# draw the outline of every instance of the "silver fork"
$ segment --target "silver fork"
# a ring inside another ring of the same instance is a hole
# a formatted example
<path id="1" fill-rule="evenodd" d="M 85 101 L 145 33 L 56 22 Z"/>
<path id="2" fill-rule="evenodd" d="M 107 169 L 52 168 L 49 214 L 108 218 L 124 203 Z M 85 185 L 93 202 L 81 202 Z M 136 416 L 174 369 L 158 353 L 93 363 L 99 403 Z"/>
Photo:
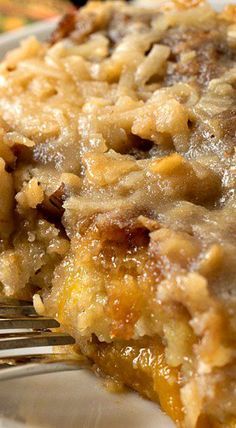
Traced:
<path id="1" fill-rule="evenodd" d="M 33 354 L 19 355 L 14 350 L 21 348 L 52 347 L 50 346 L 70 345 L 75 343 L 74 339 L 66 333 L 55 331 L 51 331 L 48 329 L 61 327 L 55 319 L 41 316 L 36 313 L 32 304 L 26 301 L 20 301 L 15 299 L 5 298 L 0 298 L 0 380 L 4 380 L 59 371 L 72 370 L 77 370 L 83 368 L 88 368 L 90 365 L 88 361 L 71 354 L 63 352 L 48 354 L 41 352 L 36 355 Z M 1 356 L 2 351 L 7 351 L 8 356 Z"/>

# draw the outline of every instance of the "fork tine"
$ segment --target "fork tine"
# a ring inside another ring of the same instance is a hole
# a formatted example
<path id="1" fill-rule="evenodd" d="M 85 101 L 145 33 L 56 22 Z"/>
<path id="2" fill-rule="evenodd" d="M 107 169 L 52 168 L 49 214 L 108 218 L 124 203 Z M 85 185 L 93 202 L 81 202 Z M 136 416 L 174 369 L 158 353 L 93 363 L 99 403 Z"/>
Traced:
<path id="1" fill-rule="evenodd" d="M 75 343 L 74 338 L 67 334 L 62 332 L 53 332 L 48 329 L 60 327 L 59 322 L 49 317 L 38 316 L 32 304 L 26 301 L 19 301 L 15 299 L 8 298 L 0 299 L 0 380 L 9 379 L 36 374 L 75 369 L 78 369 L 78 361 L 69 361 L 72 359 L 67 355 L 60 357 L 51 354 L 51 358 L 40 352 L 36 358 L 31 355 L 14 356 L 15 352 L 10 350 L 32 348 L 58 346 L 65 345 L 71 345 Z M 19 329 L 28 331 L 13 331 Z M 7 352 L 8 356 L 4 356 Z"/>
<path id="2" fill-rule="evenodd" d="M 6 297 L 1 297 L 0 300 L 0 306 L 9 306 L 7 305 L 13 306 L 11 305 L 18 306 L 26 306 L 30 305 L 33 306 L 32 303 L 32 302 L 24 300 L 20 300 L 12 298 Z"/>
<path id="3" fill-rule="evenodd" d="M 14 338 L 14 337 L 7 339 L 0 339 L 0 350 L 4 350 L 21 348 L 25 348 L 51 346 L 74 344 L 75 340 L 70 336 L 64 333 L 50 333 L 41 333 L 40 335 L 36 335 L 27 337 L 27 333 L 22 333 L 21 337 L 18 336 Z"/>
<path id="4" fill-rule="evenodd" d="M 15 338 L 20 337 L 22 338 L 25 335 L 27 335 L 27 337 L 35 336 L 38 335 L 38 336 L 42 334 L 42 332 L 47 333 L 51 333 L 51 331 L 47 329 L 43 330 L 33 330 L 31 331 L 29 330 L 17 332 L 18 331 L 3 333 L 4 332 L 0 331 L 0 340 L 3 339 Z"/>
<path id="5" fill-rule="evenodd" d="M 6 366 L 10 367 L 13 366 L 39 362 L 39 363 L 46 362 L 44 363 L 55 361 L 62 361 L 60 360 L 67 361 L 85 361 L 91 364 L 87 358 L 79 354 L 78 355 L 68 352 L 63 351 L 65 350 L 57 351 L 58 352 L 53 353 L 25 354 L 21 355 L 19 354 L 12 356 L 0 356 L 0 369 L 2 369 L 2 366 Z"/>
<path id="6" fill-rule="evenodd" d="M 0 319 L 0 330 L 3 329 L 25 329 L 23 328 L 36 329 L 55 328 L 60 326 L 60 324 L 55 320 L 50 318 L 42 317 L 38 316 L 40 317 L 26 317 L 12 318 Z"/>
<path id="7" fill-rule="evenodd" d="M 37 314 L 33 306 L 31 305 L 18 306 L 14 305 L 7 305 L 1 306 L 0 304 L 0 317 L 15 317 L 21 315 L 37 315 Z"/>

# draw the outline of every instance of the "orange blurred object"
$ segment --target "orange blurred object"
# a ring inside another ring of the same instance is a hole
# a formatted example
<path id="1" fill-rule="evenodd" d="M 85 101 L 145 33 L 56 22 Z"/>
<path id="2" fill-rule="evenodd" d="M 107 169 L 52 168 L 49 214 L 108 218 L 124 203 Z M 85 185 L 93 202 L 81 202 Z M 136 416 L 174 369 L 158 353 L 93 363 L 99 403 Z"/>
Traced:
<path id="1" fill-rule="evenodd" d="M 0 0 L 0 32 L 8 31 L 16 29 L 29 23 L 45 19 L 49 19 L 55 16 L 63 14 L 73 9 L 73 7 L 69 0 L 41 0 L 40 2 L 35 0 Z"/>

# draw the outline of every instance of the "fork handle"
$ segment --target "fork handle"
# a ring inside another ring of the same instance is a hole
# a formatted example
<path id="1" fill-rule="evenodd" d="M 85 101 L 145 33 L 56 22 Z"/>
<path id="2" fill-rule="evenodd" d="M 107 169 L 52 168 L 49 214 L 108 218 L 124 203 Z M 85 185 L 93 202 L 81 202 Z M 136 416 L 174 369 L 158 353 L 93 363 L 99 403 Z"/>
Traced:
<path id="1" fill-rule="evenodd" d="M 30 363 L 14 367 L 9 367 L 0 369 L 0 381 L 13 379 L 25 377 L 42 374 L 65 371 L 79 370 L 89 368 L 89 364 L 69 360 L 67 361 L 46 362 L 38 363 Z"/>

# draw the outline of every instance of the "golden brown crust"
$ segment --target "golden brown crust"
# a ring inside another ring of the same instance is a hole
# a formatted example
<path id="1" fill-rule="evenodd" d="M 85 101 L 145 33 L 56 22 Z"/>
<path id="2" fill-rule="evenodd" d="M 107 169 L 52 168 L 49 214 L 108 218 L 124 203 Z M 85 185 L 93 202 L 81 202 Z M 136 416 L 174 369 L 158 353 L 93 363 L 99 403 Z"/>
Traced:
<path id="1" fill-rule="evenodd" d="M 61 20 L 60 21 L 56 29 L 52 34 L 50 39 L 50 43 L 54 44 L 66 37 L 74 30 L 76 22 L 76 12 L 71 12 L 66 14 L 65 14 Z"/>

